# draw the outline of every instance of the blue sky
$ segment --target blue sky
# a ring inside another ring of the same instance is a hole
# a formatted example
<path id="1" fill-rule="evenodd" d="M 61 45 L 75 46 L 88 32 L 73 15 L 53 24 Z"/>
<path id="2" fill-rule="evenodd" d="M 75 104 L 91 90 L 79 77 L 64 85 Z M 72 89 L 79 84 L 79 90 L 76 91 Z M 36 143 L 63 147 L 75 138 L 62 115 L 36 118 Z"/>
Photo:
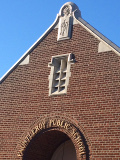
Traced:
<path id="1" fill-rule="evenodd" d="M 49 27 L 53 23 L 55 19 L 57 14 L 64 3 L 69 2 L 65 0 L 0 0 L 0 79 L 16 62 L 33 44 Z M 105 36 L 112 41 L 117 45 L 120 46 L 120 0 L 99 0 L 101 1 L 96 0 L 72 0 L 79 8 L 81 10 L 82 18 L 95 28 Z"/>

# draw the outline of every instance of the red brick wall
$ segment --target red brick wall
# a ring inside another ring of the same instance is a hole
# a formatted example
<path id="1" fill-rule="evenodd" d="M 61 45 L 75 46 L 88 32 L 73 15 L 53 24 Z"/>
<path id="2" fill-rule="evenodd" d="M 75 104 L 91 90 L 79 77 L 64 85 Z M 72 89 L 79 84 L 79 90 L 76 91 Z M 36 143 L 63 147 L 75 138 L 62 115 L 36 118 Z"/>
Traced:
<path id="1" fill-rule="evenodd" d="M 120 159 L 120 86 L 120 57 L 112 51 L 102 53 L 98 53 L 98 47 L 99 41 L 83 28 L 79 25 L 73 25 L 72 38 L 69 40 L 57 41 L 57 29 L 53 30 L 32 52 L 30 55 L 30 62 L 28 65 L 18 66 L 0 85 L 0 160 L 4 159 L 9 160 L 18 159 L 16 155 L 16 147 L 19 142 L 21 137 L 37 119 L 54 114 L 68 117 L 81 126 L 80 130 L 85 137 L 90 151 L 90 155 L 89 159 L 96 160 L 116 160 Z M 71 66 L 71 74 L 67 91 L 67 95 L 48 96 L 48 77 L 50 73 L 50 68 L 48 68 L 48 64 L 51 60 L 52 56 L 63 54 L 67 54 L 68 53 L 74 53 L 76 57 L 77 62 Z"/>

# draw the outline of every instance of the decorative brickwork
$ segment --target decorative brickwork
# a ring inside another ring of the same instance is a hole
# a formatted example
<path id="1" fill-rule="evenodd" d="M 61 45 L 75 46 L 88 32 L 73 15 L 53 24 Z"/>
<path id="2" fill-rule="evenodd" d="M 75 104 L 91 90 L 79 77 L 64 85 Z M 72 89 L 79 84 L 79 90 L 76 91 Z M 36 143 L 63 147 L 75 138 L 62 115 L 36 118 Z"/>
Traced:
<path id="1" fill-rule="evenodd" d="M 47 131 L 49 135 L 50 131 L 58 131 L 65 133 L 61 135 L 67 134 L 66 135 L 67 138 L 67 136 L 70 137 L 66 139 L 68 139 L 70 138 L 75 146 L 78 159 L 80 156 L 80 158 L 84 156 L 88 155 L 88 147 L 85 141 L 85 139 L 84 137 L 77 126 L 69 120 L 65 118 L 58 116 L 53 117 L 49 116 L 50 117 L 36 122 L 32 128 L 24 135 L 22 135 L 21 142 L 19 142 L 17 147 L 18 153 L 18 157 L 23 157 L 24 155 L 24 151 L 26 155 L 26 148 L 28 148 L 30 142 L 34 140 L 37 135 L 37 138 L 39 134 L 42 138 Z M 56 141 L 60 141 L 58 140 L 56 139 Z M 50 135 L 51 139 L 53 139 L 52 138 Z M 36 152 L 35 156 L 37 154 Z M 38 158 L 41 159 L 41 157 Z M 53 138 L 54 139 L 54 135 Z M 54 140 L 53 141 L 54 144 Z M 47 143 L 49 143 L 48 141 Z M 57 144 L 59 144 L 58 142 Z M 45 152 L 47 152 L 46 150 Z M 40 156 L 39 154 L 38 156 Z M 52 143 L 52 140 L 51 141 Z M 62 141 L 63 143 L 63 140 Z M 43 144 L 44 146 L 44 143 Z"/>
<path id="2" fill-rule="evenodd" d="M 12 72 L 0 85 L 0 159 L 3 160 L 25 160 L 25 157 L 18 157 L 18 144 L 20 144 L 22 135 L 30 131 L 37 121 L 44 118 L 49 118 L 54 115 L 54 117 L 57 115 L 65 117 L 67 122 L 74 122 L 77 126 L 80 132 L 83 135 L 86 145 L 88 145 L 87 156 L 81 159 L 104 160 L 120 160 L 120 56 L 112 51 L 98 53 L 98 45 L 101 42 L 79 24 L 75 24 L 72 29 L 72 35 L 71 39 L 61 41 L 57 41 L 58 28 L 54 29 L 33 49 L 30 54 L 29 64 L 17 66 Z M 49 84 L 48 77 L 50 73 L 50 68 L 48 68 L 48 64 L 52 56 L 67 54 L 69 53 L 74 53 L 77 62 L 70 68 L 71 75 L 67 89 L 67 95 L 62 95 L 48 96 L 49 92 Z M 46 152 L 46 160 L 53 155 L 50 155 L 58 144 L 56 140 L 53 146 L 53 138 L 50 146 L 46 146 L 45 139 L 50 136 L 53 137 L 60 137 L 59 144 L 64 141 L 71 138 L 75 146 L 74 139 L 63 131 L 56 130 L 42 134 L 43 138 L 39 135 L 37 141 L 45 144 L 44 148 L 48 150 L 49 157 Z M 29 146 L 35 146 L 36 152 L 40 152 L 42 154 L 39 147 L 31 140 L 25 153 L 29 153 Z M 40 160 L 45 160 L 44 155 Z M 78 153 L 76 145 L 76 153 Z M 77 160 L 81 160 L 80 156 Z"/>

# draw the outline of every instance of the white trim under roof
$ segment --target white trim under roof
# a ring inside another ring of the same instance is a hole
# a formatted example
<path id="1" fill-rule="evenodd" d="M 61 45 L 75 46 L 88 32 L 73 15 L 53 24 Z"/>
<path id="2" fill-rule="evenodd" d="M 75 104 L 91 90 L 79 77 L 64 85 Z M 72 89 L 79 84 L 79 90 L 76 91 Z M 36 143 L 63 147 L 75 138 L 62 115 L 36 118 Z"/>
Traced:
<path id="1" fill-rule="evenodd" d="M 35 48 L 50 32 L 53 28 L 54 29 L 57 24 L 57 23 L 59 19 L 59 15 L 57 13 L 57 16 L 54 22 L 44 33 L 33 45 L 29 48 L 17 62 L 3 75 L 1 79 L 0 77 L 0 83 L 2 83 L 11 72 L 25 59 Z"/>
<path id="2" fill-rule="evenodd" d="M 120 47 L 119 47 L 116 45 L 102 34 L 93 27 L 83 19 L 80 17 L 79 20 L 77 20 L 79 24 L 85 28 L 87 30 L 99 40 L 102 41 L 111 48 L 111 50 L 118 54 L 120 57 Z"/>

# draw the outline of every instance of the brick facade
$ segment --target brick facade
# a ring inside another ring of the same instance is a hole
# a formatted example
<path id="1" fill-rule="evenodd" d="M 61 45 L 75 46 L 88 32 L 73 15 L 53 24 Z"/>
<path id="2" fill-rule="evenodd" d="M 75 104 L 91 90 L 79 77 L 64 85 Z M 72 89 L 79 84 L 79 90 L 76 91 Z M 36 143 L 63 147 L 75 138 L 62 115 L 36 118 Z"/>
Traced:
<path id="1" fill-rule="evenodd" d="M 18 149 L 17 146 L 24 138 L 23 134 L 27 134 L 32 126 L 42 119 L 54 117 L 59 117 L 62 119 L 73 122 L 79 129 L 84 138 L 88 147 L 86 158 L 77 158 L 80 159 L 105 160 L 120 160 L 120 84 L 120 57 L 113 51 L 98 53 L 98 46 L 100 41 L 79 24 L 75 24 L 72 29 L 72 35 L 71 39 L 61 41 L 57 41 L 58 28 L 53 29 L 30 54 L 30 63 L 26 65 L 18 65 L 0 85 L 0 160 L 4 159 L 9 160 L 18 159 L 20 160 L 30 158 L 26 151 L 23 158 L 17 156 Z M 49 85 L 48 77 L 50 73 L 50 68 L 48 68 L 48 64 L 50 61 L 52 56 L 65 54 L 74 53 L 77 62 L 71 66 L 71 77 L 70 77 L 66 95 L 62 95 L 48 96 L 49 92 L 48 83 Z M 41 160 L 49 160 L 56 146 L 63 141 L 70 138 L 64 133 L 55 130 L 55 131 L 46 132 L 40 136 L 38 135 L 38 139 L 35 144 L 34 139 L 30 142 L 29 146 L 33 143 L 33 148 L 35 148 L 35 153 L 30 152 L 31 154 L 32 160 L 41 158 Z M 42 143 L 42 151 L 40 151 L 41 146 L 39 146 L 38 142 Z"/>

